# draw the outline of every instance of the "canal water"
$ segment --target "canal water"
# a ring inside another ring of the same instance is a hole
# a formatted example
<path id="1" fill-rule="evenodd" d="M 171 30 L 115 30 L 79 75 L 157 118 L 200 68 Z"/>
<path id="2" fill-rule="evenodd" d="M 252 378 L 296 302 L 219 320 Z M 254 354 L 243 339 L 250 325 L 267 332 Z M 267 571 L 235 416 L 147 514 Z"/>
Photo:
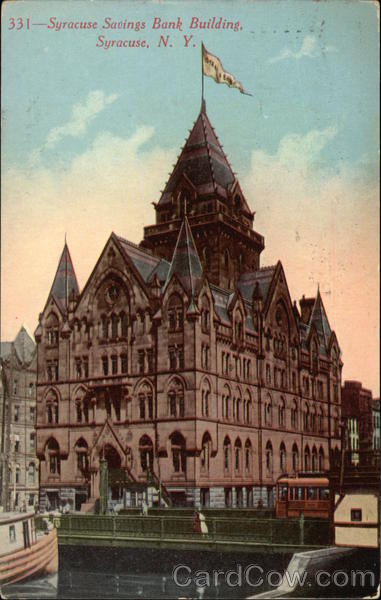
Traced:
<path id="1" fill-rule="evenodd" d="M 2 590 L 2 597 L 12 599 L 44 598 L 91 599 L 101 598 L 148 599 L 195 599 L 218 598 L 241 599 L 274 589 L 279 583 L 279 579 L 284 573 L 291 559 L 291 554 L 223 553 L 150 549 L 137 549 L 69 546 L 60 546 L 58 577 L 11 586 Z M 322 577 L 323 586 L 319 587 L 312 576 L 307 578 L 303 585 L 292 593 L 292 597 L 317 598 L 361 598 L 375 594 L 379 577 L 379 558 L 376 552 L 361 551 L 335 565 L 335 572 L 348 573 L 348 582 L 343 586 L 343 576 L 336 578 L 336 584 L 327 585 L 327 577 Z M 353 585 L 350 576 L 351 571 L 360 569 L 374 573 L 373 585 L 369 577 L 363 585 Z"/>

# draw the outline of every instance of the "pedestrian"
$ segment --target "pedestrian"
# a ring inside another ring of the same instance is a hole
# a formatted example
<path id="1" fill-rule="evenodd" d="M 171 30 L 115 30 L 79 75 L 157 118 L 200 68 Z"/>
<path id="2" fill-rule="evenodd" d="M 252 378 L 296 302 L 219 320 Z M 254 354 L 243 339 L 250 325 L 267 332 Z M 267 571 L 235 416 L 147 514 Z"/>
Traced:
<path id="1" fill-rule="evenodd" d="M 201 534 L 206 535 L 208 534 L 208 527 L 207 525 L 205 516 L 200 512 L 199 513 L 200 526 Z"/>
<path id="2" fill-rule="evenodd" d="M 194 514 L 193 527 L 192 526 L 193 533 L 195 533 L 201 534 L 201 524 L 199 514 L 196 510 Z"/>

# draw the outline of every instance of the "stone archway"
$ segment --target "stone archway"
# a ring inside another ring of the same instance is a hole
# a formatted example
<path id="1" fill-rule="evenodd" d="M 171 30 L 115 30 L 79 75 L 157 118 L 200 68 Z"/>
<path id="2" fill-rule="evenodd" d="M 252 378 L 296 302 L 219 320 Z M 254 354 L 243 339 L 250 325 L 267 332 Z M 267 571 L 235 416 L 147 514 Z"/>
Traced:
<path id="1" fill-rule="evenodd" d="M 103 454 L 103 458 L 107 461 L 108 469 L 108 476 L 109 488 L 111 492 L 111 496 L 112 500 L 119 500 L 122 495 L 123 484 L 124 478 L 124 472 L 121 467 L 122 463 L 120 455 L 113 445 L 109 444 L 105 444 L 102 454 Z"/>

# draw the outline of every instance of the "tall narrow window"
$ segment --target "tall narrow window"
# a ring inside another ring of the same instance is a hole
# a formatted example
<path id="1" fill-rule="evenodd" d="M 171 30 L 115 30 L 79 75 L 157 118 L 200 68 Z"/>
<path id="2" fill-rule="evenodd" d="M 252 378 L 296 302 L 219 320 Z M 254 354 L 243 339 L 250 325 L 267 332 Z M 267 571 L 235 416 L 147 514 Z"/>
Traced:
<path id="1" fill-rule="evenodd" d="M 120 315 L 121 329 L 121 336 L 123 337 L 127 337 L 127 318 L 126 313 L 122 312 Z"/>
<path id="2" fill-rule="evenodd" d="M 108 374 L 108 357 L 106 356 L 102 356 L 101 360 L 102 362 L 102 371 L 103 375 L 107 376 Z"/>
<path id="3" fill-rule="evenodd" d="M 230 461 L 231 445 L 230 441 L 228 437 L 226 437 L 224 441 L 224 445 L 223 449 L 224 453 L 224 470 L 226 471 L 230 471 Z"/>
<path id="4" fill-rule="evenodd" d="M 118 318 L 114 313 L 111 318 L 111 333 L 112 339 L 116 339 L 118 336 Z"/>
<path id="5" fill-rule="evenodd" d="M 123 374 L 127 373 L 128 368 L 127 363 L 127 354 L 122 354 L 120 358 L 121 362 L 121 371 Z"/>

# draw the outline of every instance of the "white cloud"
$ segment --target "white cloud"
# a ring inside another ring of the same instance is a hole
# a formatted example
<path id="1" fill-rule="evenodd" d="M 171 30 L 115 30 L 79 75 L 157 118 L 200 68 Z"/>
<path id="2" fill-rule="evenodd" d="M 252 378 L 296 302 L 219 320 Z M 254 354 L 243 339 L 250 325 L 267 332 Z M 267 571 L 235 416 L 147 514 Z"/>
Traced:
<path id="1" fill-rule="evenodd" d="M 13 339 L 18 329 L 17 315 L 34 330 L 39 312 L 43 307 L 52 283 L 64 242 L 65 231 L 81 289 L 85 283 L 112 231 L 138 243 L 142 238 L 144 225 L 153 224 L 155 220 L 151 201 L 157 201 L 177 153 L 151 145 L 155 130 L 147 125 L 137 129 L 131 137 L 124 138 L 105 132 L 98 135 L 89 149 L 77 157 L 65 168 L 48 169 L 42 164 L 33 169 L 23 168 L 7 170 L 3 177 L 2 235 L 2 319 L 4 339 Z"/>
<path id="2" fill-rule="evenodd" d="M 378 267 L 379 245 L 379 218 L 378 185 L 368 177 L 364 163 L 353 166 L 343 162 L 322 168 L 322 152 L 334 137 L 340 134 L 335 126 L 320 130 L 313 130 L 304 135 L 290 134 L 283 138 L 274 154 L 258 151 L 252 152 L 250 169 L 240 182 L 256 214 L 254 228 L 265 236 L 265 248 L 262 258 L 262 265 L 275 264 L 278 259 L 282 261 L 292 297 L 298 300 L 304 294 L 314 296 L 319 282 L 330 321 L 337 334 L 343 352 L 344 377 L 363 380 L 364 385 L 378 390 L 379 323 L 379 276 Z"/>
<path id="3" fill-rule="evenodd" d="M 90 122 L 110 104 L 114 102 L 118 97 L 117 93 L 106 96 L 104 92 L 100 90 L 96 90 L 89 93 L 84 103 L 78 103 L 73 106 L 71 117 L 64 125 L 58 126 L 51 129 L 47 136 L 46 143 L 46 147 L 52 147 L 56 144 L 63 138 L 67 136 L 75 137 L 79 137 L 84 135 Z"/>
<path id="4" fill-rule="evenodd" d="M 319 49 L 317 42 L 316 37 L 311 35 L 304 36 L 300 50 L 298 52 L 294 52 L 285 46 L 281 51 L 279 55 L 269 59 L 268 61 L 270 64 L 292 58 L 298 60 L 304 57 L 314 58 L 318 56 L 322 53 L 331 52 L 335 52 L 336 48 L 333 46 L 324 46 Z"/>

